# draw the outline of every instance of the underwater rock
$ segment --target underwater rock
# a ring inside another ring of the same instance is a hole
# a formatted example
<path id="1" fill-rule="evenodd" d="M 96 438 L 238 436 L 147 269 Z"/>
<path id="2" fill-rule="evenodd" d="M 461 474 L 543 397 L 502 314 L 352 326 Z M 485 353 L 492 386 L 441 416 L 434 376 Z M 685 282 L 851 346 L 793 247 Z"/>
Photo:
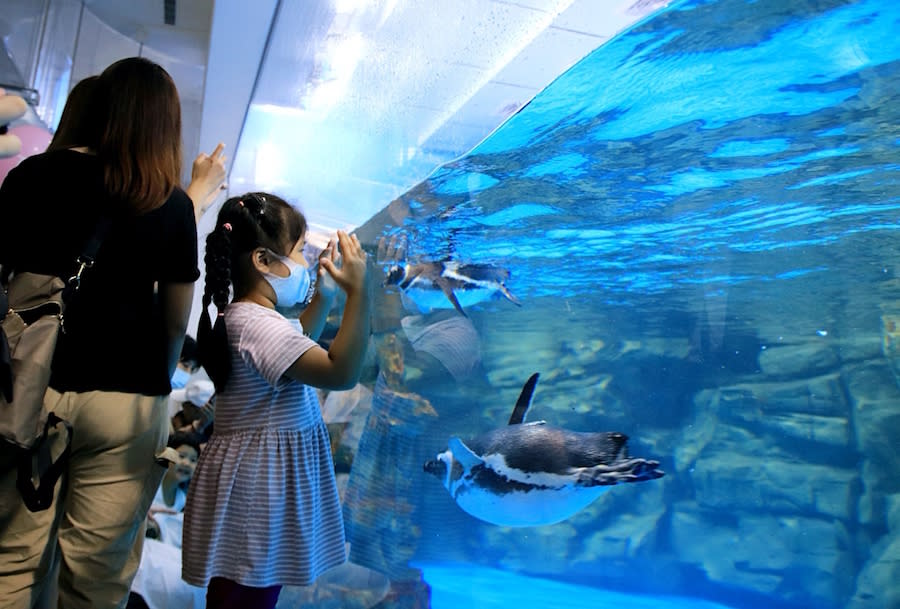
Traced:
<path id="1" fill-rule="evenodd" d="M 796 413 L 836 417 L 848 417 L 851 409 L 845 393 L 839 371 L 834 371 L 822 376 L 816 376 L 796 380 L 771 383 L 754 383 L 735 386 L 734 390 L 743 391 L 757 402 L 764 412 L 787 413 Z M 732 388 L 723 388 L 724 393 Z"/>
<path id="2" fill-rule="evenodd" d="M 671 524 L 671 546 L 678 549 L 680 560 L 687 564 L 692 564 L 711 581 L 731 589 L 742 588 L 805 607 L 836 608 L 835 599 L 848 598 L 854 586 L 854 554 L 848 550 L 851 544 L 850 536 L 844 524 L 838 521 L 770 514 L 750 514 L 743 512 L 732 512 L 726 516 L 719 512 L 699 511 L 687 501 L 676 505 Z"/>
<path id="3" fill-rule="evenodd" d="M 841 417 L 830 417 L 793 413 L 789 413 L 781 415 L 769 415 L 762 418 L 764 428 L 781 435 L 787 443 L 796 440 L 811 442 L 817 444 L 823 444 L 833 449 L 848 449 L 850 445 L 850 425 L 848 419 Z"/>
<path id="4" fill-rule="evenodd" d="M 719 404 L 719 412 L 722 420 L 739 425 L 758 434 L 771 437 L 781 446 L 789 451 L 799 440 L 808 444 L 802 450 L 810 450 L 815 445 L 822 445 L 821 450 L 832 451 L 836 449 L 850 450 L 851 441 L 850 423 L 846 416 L 825 416 L 813 414 L 790 412 L 778 407 L 778 403 L 771 403 L 756 398 L 753 391 L 739 392 L 734 388 L 722 389 Z"/>
<path id="5" fill-rule="evenodd" d="M 421 571 L 416 570 L 418 575 L 415 579 L 400 581 L 392 581 L 390 588 L 385 598 L 376 606 L 371 609 L 431 609 L 431 587 L 422 579 Z"/>
<path id="6" fill-rule="evenodd" d="M 527 530 L 527 535 L 522 536 L 523 528 L 485 527 L 478 545 L 493 549 L 496 553 L 496 566 L 514 572 L 523 572 L 545 576 L 559 576 L 571 573 L 572 564 L 571 555 L 579 540 L 579 530 L 568 520 L 551 527 L 540 527 Z M 472 551 L 483 553 L 483 548 L 472 547 Z M 536 546 L 542 549 L 539 554 L 535 553 Z"/>
<path id="7" fill-rule="evenodd" d="M 525 384 L 507 426 L 478 437 L 466 443 L 455 437 L 450 439 L 448 449 L 423 465 L 425 471 L 438 477 L 461 508 L 475 517 L 490 523 L 506 526 L 533 526 L 557 523 L 570 517 L 594 501 L 609 486 L 655 479 L 664 476 L 657 461 L 629 457 L 626 449 L 627 435 L 615 432 L 576 432 L 551 426 L 543 422 L 523 423 L 539 376 L 535 373 Z"/>
<path id="8" fill-rule="evenodd" d="M 666 521 L 667 507 L 663 499 L 663 485 L 643 485 L 629 488 L 628 493 L 605 496 L 584 512 L 594 509 L 603 512 L 605 526 L 600 530 L 591 532 L 585 537 L 579 537 L 573 547 L 569 571 L 573 575 L 583 571 L 587 576 L 593 565 L 602 564 L 609 567 L 612 562 L 619 561 L 624 565 L 636 559 L 660 556 L 662 549 L 659 544 L 659 533 Z M 614 576 L 607 571 L 606 576 Z"/>
<path id="9" fill-rule="evenodd" d="M 896 534 L 900 534 L 900 493 L 896 493 L 885 496 L 885 500 L 888 516 L 887 518 L 889 530 Z"/>
<path id="10" fill-rule="evenodd" d="M 796 457 L 774 451 L 769 442 L 735 426 L 720 423 L 708 446 L 692 465 L 688 474 L 698 506 L 706 509 L 724 511 L 757 511 L 763 508 L 781 513 L 802 514 L 851 520 L 855 517 L 855 503 L 859 494 L 858 473 L 853 467 L 842 468 L 832 465 L 798 462 Z"/>
<path id="11" fill-rule="evenodd" d="M 692 419 L 686 422 L 682 430 L 680 441 L 676 442 L 673 455 L 677 472 L 684 472 L 692 466 L 714 436 L 716 427 L 718 423 L 718 403 L 720 392 L 716 390 L 700 390 L 694 397 L 694 415 Z"/>
<path id="12" fill-rule="evenodd" d="M 878 358 L 882 356 L 882 344 L 877 337 L 871 334 L 866 333 L 840 339 L 836 344 L 836 350 L 842 363 L 844 364 L 861 362 Z"/>
<path id="13" fill-rule="evenodd" d="M 893 376 L 887 365 L 882 362 L 873 362 L 869 364 L 845 368 L 846 389 L 852 399 L 857 449 L 869 459 L 880 464 L 885 476 L 884 484 L 878 487 L 885 488 L 893 487 L 896 479 L 896 472 L 900 471 L 900 445 L 896 442 L 900 434 L 900 409 L 896 408 L 900 400 L 900 389 L 893 380 Z"/>
<path id="14" fill-rule="evenodd" d="M 882 314 L 882 352 L 890 367 L 899 386 L 900 384 L 900 315 L 895 312 Z"/>
<path id="15" fill-rule="evenodd" d="M 862 569 L 856 583 L 856 589 L 845 609 L 881 609 L 885 607 L 900 607 L 900 587 L 896 586 L 900 578 L 900 532 L 896 532 L 874 548 L 871 557 Z"/>
<path id="16" fill-rule="evenodd" d="M 744 384 L 699 392 L 695 395 L 693 421 L 686 425 L 683 432 L 685 436 L 676 449 L 680 468 L 686 456 L 697 456 L 700 445 L 708 442 L 713 429 L 719 422 L 742 428 L 756 436 L 767 439 L 775 447 L 785 452 L 818 462 L 835 461 L 839 464 L 855 463 L 855 449 L 850 420 L 851 409 L 837 375 L 782 383 Z"/>
<path id="17" fill-rule="evenodd" d="M 816 341 L 789 345 L 781 344 L 768 348 L 760 352 L 758 359 L 760 368 L 765 375 L 777 378 L 791 378 L 816 376 L 835 369 L 839 363 L 839 359 L 832 345 L 828 343 L 826 337 Z"/>
<path id="18" fill-rule="evenodd" d="M 884 530 L 889 516 L 888 498 L 898 492 L 897 473 L 900 469 L 900 448 L 896 439 L 900 436 L 900 410 L 896 407 L 900 400 L 900 392 L 888 365 L 881 360 L 869 364 L 846 367 L 844 374 L 846 388 L 852 402 L 854 441 L 855 449 L 863 459 L 859 467 L 859 476 L 863 492 L 859 500 L 858 518 L 860 522 L 877 530 Z"/>

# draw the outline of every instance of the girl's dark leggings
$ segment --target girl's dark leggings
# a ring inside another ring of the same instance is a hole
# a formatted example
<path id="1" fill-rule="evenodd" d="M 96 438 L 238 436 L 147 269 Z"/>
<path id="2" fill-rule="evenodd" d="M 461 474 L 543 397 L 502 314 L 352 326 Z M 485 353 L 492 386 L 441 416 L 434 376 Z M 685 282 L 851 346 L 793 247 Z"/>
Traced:
<path id="1" fill-rule="evenodd" d="M 278 585 L 262 588 L 246 586 L 225 578 L 213 577 L 210 581 L 207 591 L 206 609 L 245 609 L 249 608 L 260 609 L 274 609 L 278 599 L 282 586 Z"/>

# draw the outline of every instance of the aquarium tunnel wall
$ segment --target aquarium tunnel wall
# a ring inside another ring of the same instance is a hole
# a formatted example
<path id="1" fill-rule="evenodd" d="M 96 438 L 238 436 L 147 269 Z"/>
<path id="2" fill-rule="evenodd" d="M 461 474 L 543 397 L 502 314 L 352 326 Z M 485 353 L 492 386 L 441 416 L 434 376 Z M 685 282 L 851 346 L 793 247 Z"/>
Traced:
<path id="1" fill-rule="evenodd" d="M 278 104 L 300 95 L 279 80 L 277 53 L 321 3 L 265 2 L 271 30 L 254 29 L 252 60 L 261 60 L 232 136 L 229 195 L 256 188 L 284 194 L 303 210 L 305 199 L 333 206 L 330 228 L 346 227 L 354 200 L 381 201 L 378 213 L 352 226 L 369 253 L 373 305 L 372 338 L 362 380 L 352 391 L 320 393 L 341 490 L 350 561 L 309 588 L 284 588 L 278 607 L 387 609 L 616 608 L 890 609 L 900 607 L 900 108 L 900 4 L 891 0 L 686 0 L 667 2 L 630 2 L 641 17 L 525 98 L 495 130 L 447 129 L 442 147 L 393 155 L 337 145 L 370 137 L 354 119 L 332 114 L 327 132 L 315 131 Z M 200 132 L 204 78 L 223 80 L 198 62 L 175 59 L 110 30 L 79 2 L 54 2 L 48 42 L 70 50 L 40 54 L 31 77 L 59 91 L 37 110 L 50 127 L 71 82 L 138 50 L 172 70 L 183 99 L 186 151 L 208 144 Z M 321 156 L 368 168 L 353 182 L 304 169 Z M 386 121 L 377 136 L 407 149 L 407 140 Z M 201 243 L 214 222 L 215 208 L 199 222 Z M 341 319 L 338 308 L 322 339 L 327 347 Z M 26 47 L 35 40 L 6 36 L 5 43 Z M 279 154 L 298 141 L 295 157 Z"/>
<path id="2" fill-rule="evenodd" d="M 639 594 L 690 596 L 742 607 L 900 607 L 900 391 L 898 385 L 898 117 L 900 90 L 900 8 L 889 2 L 756 2 L 723 0 L 676 3 L 591 53 L 469 153 L 437 170 L 357 231 L 374 253 L 382 243 L 381 269 L 393 264 L 390 241 L 404 243 L 408 261 L 493 265 L 510 274 L 504 282 L 519 304 L 499 294 L 454 311 L 443 294 L 376 288 L 375 352 L 378 372 L 371 406 L 349 475 L 346 511 L 354 559 L 401 578 L 415 564 L 462 564 Z M 529 417 L 571 430 L 623 432 L 634 456 L 660 460 L 664 478 L 611 487 L 594 502 L 558 524 L 520 528 L 489 524 L 465 514 L 437 480 L 420 474 L 421 462 L 444 450 L 450 437 L 473 438 L 506 424 L 524 382 L 533 372 L 541 372 Z"/>

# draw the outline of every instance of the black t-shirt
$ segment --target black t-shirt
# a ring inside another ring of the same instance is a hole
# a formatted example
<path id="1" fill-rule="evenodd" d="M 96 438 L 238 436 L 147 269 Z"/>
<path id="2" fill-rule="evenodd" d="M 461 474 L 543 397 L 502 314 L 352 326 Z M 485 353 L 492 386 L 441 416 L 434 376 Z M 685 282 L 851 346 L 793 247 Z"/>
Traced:
<path id="1" fill-rule="evenodd" d="M 192 283 L 199 277 L 196 225 L 192 203 L 184 191 L 177 188 L 162 207 L 139 216 L 113 212 L 111 226 L 97 254 L 95 265 L 84 272 L 80 290 L 66 307 L 66 333 L 61 333 L 55 354 L 50 385 L 58 391 L 104 390 L 149 395 L 165 395 L 171 391 L 162 310 L 154 288 L 157 283 Z M 10 172 L 0 187 L 0 264 L 17 270 L 56 275 L 68 279 L 76 269 L 76 260 L 94 231 L 102 210 L 113 209 L 103 186 L 102 167 L 95 156 L 62 149 L 28 158 Z"/>

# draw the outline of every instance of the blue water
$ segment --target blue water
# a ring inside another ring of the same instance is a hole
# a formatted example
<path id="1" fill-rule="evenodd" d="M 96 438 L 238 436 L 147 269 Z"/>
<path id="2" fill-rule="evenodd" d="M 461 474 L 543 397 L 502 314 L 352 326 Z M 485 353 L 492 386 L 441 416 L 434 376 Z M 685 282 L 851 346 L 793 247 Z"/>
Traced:
<path id="1" fill-rule="evenodd" d="M 506 609 L 513 606 L 519 609 L 730 609 L 723 605 L 694 598 L 667 596 L 641 596 L 539 578 L 528 577 L 494 569 L 464 565 L 417 564 L 431 589 L 431 609 Z"/>
<path id="2" fill-rule="evenodd" d="M 438 169 L 357 231 L 373 254 L 392 237 L 406 244 L 406 263 L 442 261 L 488 265 L 509 271 L 505 284 L 522 306 L 501 297 L 465 304 L 465 318 L 439 293 L 427 299 L 385 285 L 376 289 L 371 409 L 360 415 L 345 507 L 352 559 L 402 580 L 421 576 L 433 586 L 433 607 L 550 607 L 561 597 L 566 607 L 699 606 L 706 602 L 738 607 L 876 609 L 900 605 L 896 557 L 900 542 L 900 415 L 900 246 L 900 3 L 886 0 L 695 0 L 676 3 L 596 50 L 557 80 L 467 155 Z M 612 487 L 595 502 L 561 523 L 522 528 L 497 526 L 469 516 L 422 464 L 444 450 L 450 437 L 468 439 L 505 425 L 526 377 L 541 372 L 529 418 L 577 431 L 617 431 L 628 435 L 631 455 L 659 460 L 665 478 Z M 383 270 L 396 260 L 377 254 Z"/>

